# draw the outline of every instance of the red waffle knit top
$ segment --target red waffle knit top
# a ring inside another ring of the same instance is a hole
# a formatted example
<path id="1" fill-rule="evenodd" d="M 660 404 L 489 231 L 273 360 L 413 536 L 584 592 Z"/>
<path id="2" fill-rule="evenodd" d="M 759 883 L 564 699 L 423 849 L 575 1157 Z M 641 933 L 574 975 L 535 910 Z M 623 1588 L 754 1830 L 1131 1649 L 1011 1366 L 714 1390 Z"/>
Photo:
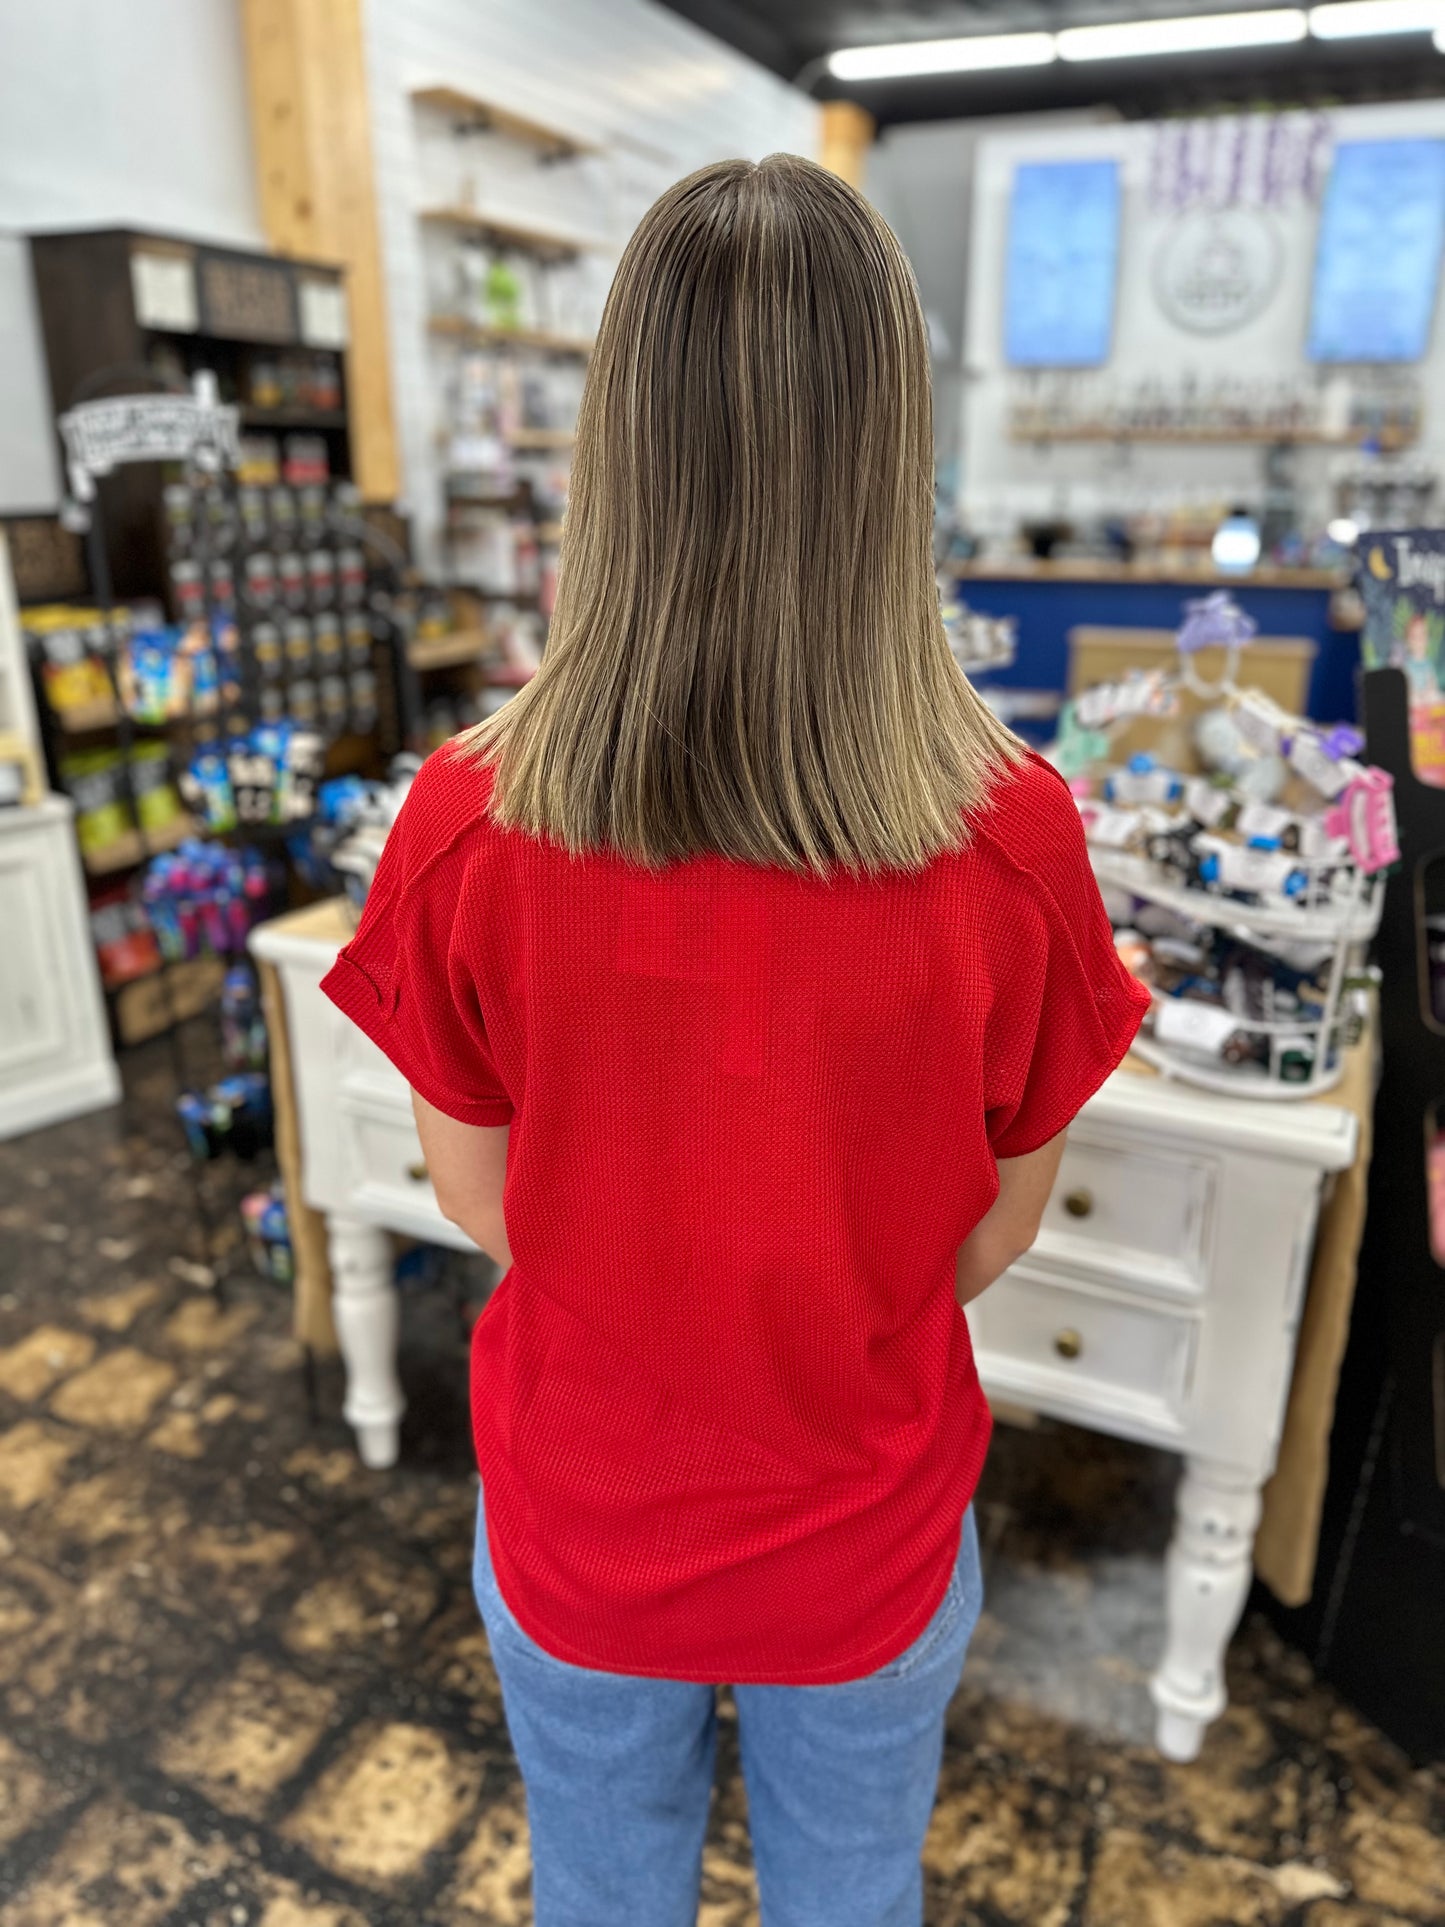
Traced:
<path id="1" fill-rule="evenodd" d="M 996 1160 L 1031 1152 L 1062 1130 L 1128 1049 L 1148 996 L 1119 966 L 1072 799 L 1058 774 L 1034 757 L 1001 777 L 967 847 L 911 874 L 823 880 L 706 856 L 653 873 L 604 853 L 580 857 L 489 819 L 490 773 L 446 748 L 425 764 L 386 846 L 360 925 L 323 986 L 430 1104 L 468 1125 L 510 1125 L 504 1212 L 514 1261 L 476 1325 L 471 1412 L 499 1587 L 523 1629 L 557 1658 L 608 1671 L 712 1682 L 829 1683 L 862 1676 L 903 1651 L 929 1620 L 945 1590 L 991 1429 L 954 1283 L 955 1251 L 997 1195 Z"/>

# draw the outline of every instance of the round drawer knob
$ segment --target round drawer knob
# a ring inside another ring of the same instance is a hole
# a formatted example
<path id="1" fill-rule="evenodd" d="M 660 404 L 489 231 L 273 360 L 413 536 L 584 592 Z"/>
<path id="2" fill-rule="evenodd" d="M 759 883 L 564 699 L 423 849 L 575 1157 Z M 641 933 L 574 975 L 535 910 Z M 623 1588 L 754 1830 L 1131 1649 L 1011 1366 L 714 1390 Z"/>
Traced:
<path id="1" fill-rule="evenodd" d="M 1062 1358 L 1069 1360 L 1077 1359 L 1083 1352 L 1083 1340 L 1077 1330 L 1067 1328 L 1056 1333 L 1053 1343 L 1056 1353 Z"/>
<path id="2" fill-rule="evenodd" d="M 1063 1201 L 1066 1213 L 1075 1219 L 1084 1219 L 1091 1215 L 1094 1208 L 1093 1194 L 1087 1189 L 1081 1187 L 1066 1194 Z"/>
<path id="3" fill-rule="evenodd" d="M 418 1162 L 407 1165 L 407 1177 L 416 1182 L 423 1182 L 427 1180 L 429 1174 L 426 1162 Z"/>

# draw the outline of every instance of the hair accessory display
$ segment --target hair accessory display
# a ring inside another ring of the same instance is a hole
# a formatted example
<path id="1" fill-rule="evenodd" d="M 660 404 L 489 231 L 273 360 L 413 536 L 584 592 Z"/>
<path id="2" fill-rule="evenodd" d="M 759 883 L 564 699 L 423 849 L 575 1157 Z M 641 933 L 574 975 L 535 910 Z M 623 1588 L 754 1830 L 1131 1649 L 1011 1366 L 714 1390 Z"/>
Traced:
<path id="1" fill-rule="evenodd" d="M 1223 594 L 1189 604 L 1179 636 L 1181 668 L 1173 679 L 1158 671 L 1086 692 L 1077 699 L 1055 758 L 1071 781 L 1098 878 L 1115 923 L 1118 954 L 1151 991 L 1154 1002 L 1134 1049 L 1165 1073 L 1215 1089 L 1267 1098 L 1307 1095 L 1331 1087 L 1342 1071 L 1342 1050 L 1359 1029 L 1359 958 L 1381 915 L 1380 875 L 1399 855 L 1390 775 L 1354 760 L 1362 739 L 1350 724 L 1323 729 L 1288 714 L 1263 693 L 1237 686 L 1234 669 L 1254 626 Z M 1075 759 L 1081 736 L 1098 727 L 1105 742 L 1126 721 L 1172 713 L 1183 691 L 1212 704 L 1194 722 L 1194 746 L 1213 769 L 1172 769 L 1145 751 L 1086 776 Z M 1223 645 L 1228 668 L 1219 683 L 1205 683 L 1197 672 L 1198 650 Z"/>

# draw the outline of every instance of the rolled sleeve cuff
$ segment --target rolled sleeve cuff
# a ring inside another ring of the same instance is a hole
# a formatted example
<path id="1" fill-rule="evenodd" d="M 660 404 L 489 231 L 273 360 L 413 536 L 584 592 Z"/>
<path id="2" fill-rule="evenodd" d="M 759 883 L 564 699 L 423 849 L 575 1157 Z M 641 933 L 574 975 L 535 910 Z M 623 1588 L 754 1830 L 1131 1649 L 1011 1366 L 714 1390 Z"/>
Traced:
<path id="1" fill-rule="evenodd" d="M 363 968 L 343 951 L 322 981 L 321 988 L 330 1001 L 376 1045 L 425 1102 L 456 1121 L 475 1126 L 499 1126 L 511 1123 L 515 1108 L 507 1096 L 460 1094 L 439 1080 L 387 1009 L 373 981 Z"/>

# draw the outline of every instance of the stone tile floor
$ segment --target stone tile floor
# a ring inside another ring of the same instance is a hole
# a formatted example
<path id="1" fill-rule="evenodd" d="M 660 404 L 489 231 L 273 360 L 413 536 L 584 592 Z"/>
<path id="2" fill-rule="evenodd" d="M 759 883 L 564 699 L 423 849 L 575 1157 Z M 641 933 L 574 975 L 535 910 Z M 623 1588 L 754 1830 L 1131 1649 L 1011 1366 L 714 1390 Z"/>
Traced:
<path id="1" fill-rule="evenodd" d="M 190 1173 L 170 1118 L 164 1046 L 130 1054 L 123 1108 L 0 1147 L 0 1927 L 502 1927 L 530 1920 L 525 1814 L 495 1681 L 467 1585 L 472 1515 L 461 1322 L 444 1292 L 408 1303 L 402 1361 L 411 1403 L 399 1470 L 367 1474 L 349 1448 L 334 1369 L 321 1374 L 318 1416 L 309 1415 L 283 1293 L 239 1273 L 222 1298 L 197 1284 Z M 1063 1430 L 1001 1430 L 980 1501 L 991 1597 L 954 1707 L 938 1808 L 927 1846 L 928 1921 L 938 1927 L 1410 1927 L 1445 1922 L 1445 1774 L 1417 1773 L 1256 1620 L 1247 1621 L 1230 1656 L 1232 1707 L 1194 1768 L 1169 1767 L 1150 1751 L 1144 1677 L 1157 1644 L 1173 1466 L 1158 1456 Z M 757 1918 L 735 1744 L 725 1722 L 701 1918 L 705 1927 L 741 1927 Z M 213 1209 L 230 1225 L 247 1174 L 217 1165 L 204 1173 Z"/>

